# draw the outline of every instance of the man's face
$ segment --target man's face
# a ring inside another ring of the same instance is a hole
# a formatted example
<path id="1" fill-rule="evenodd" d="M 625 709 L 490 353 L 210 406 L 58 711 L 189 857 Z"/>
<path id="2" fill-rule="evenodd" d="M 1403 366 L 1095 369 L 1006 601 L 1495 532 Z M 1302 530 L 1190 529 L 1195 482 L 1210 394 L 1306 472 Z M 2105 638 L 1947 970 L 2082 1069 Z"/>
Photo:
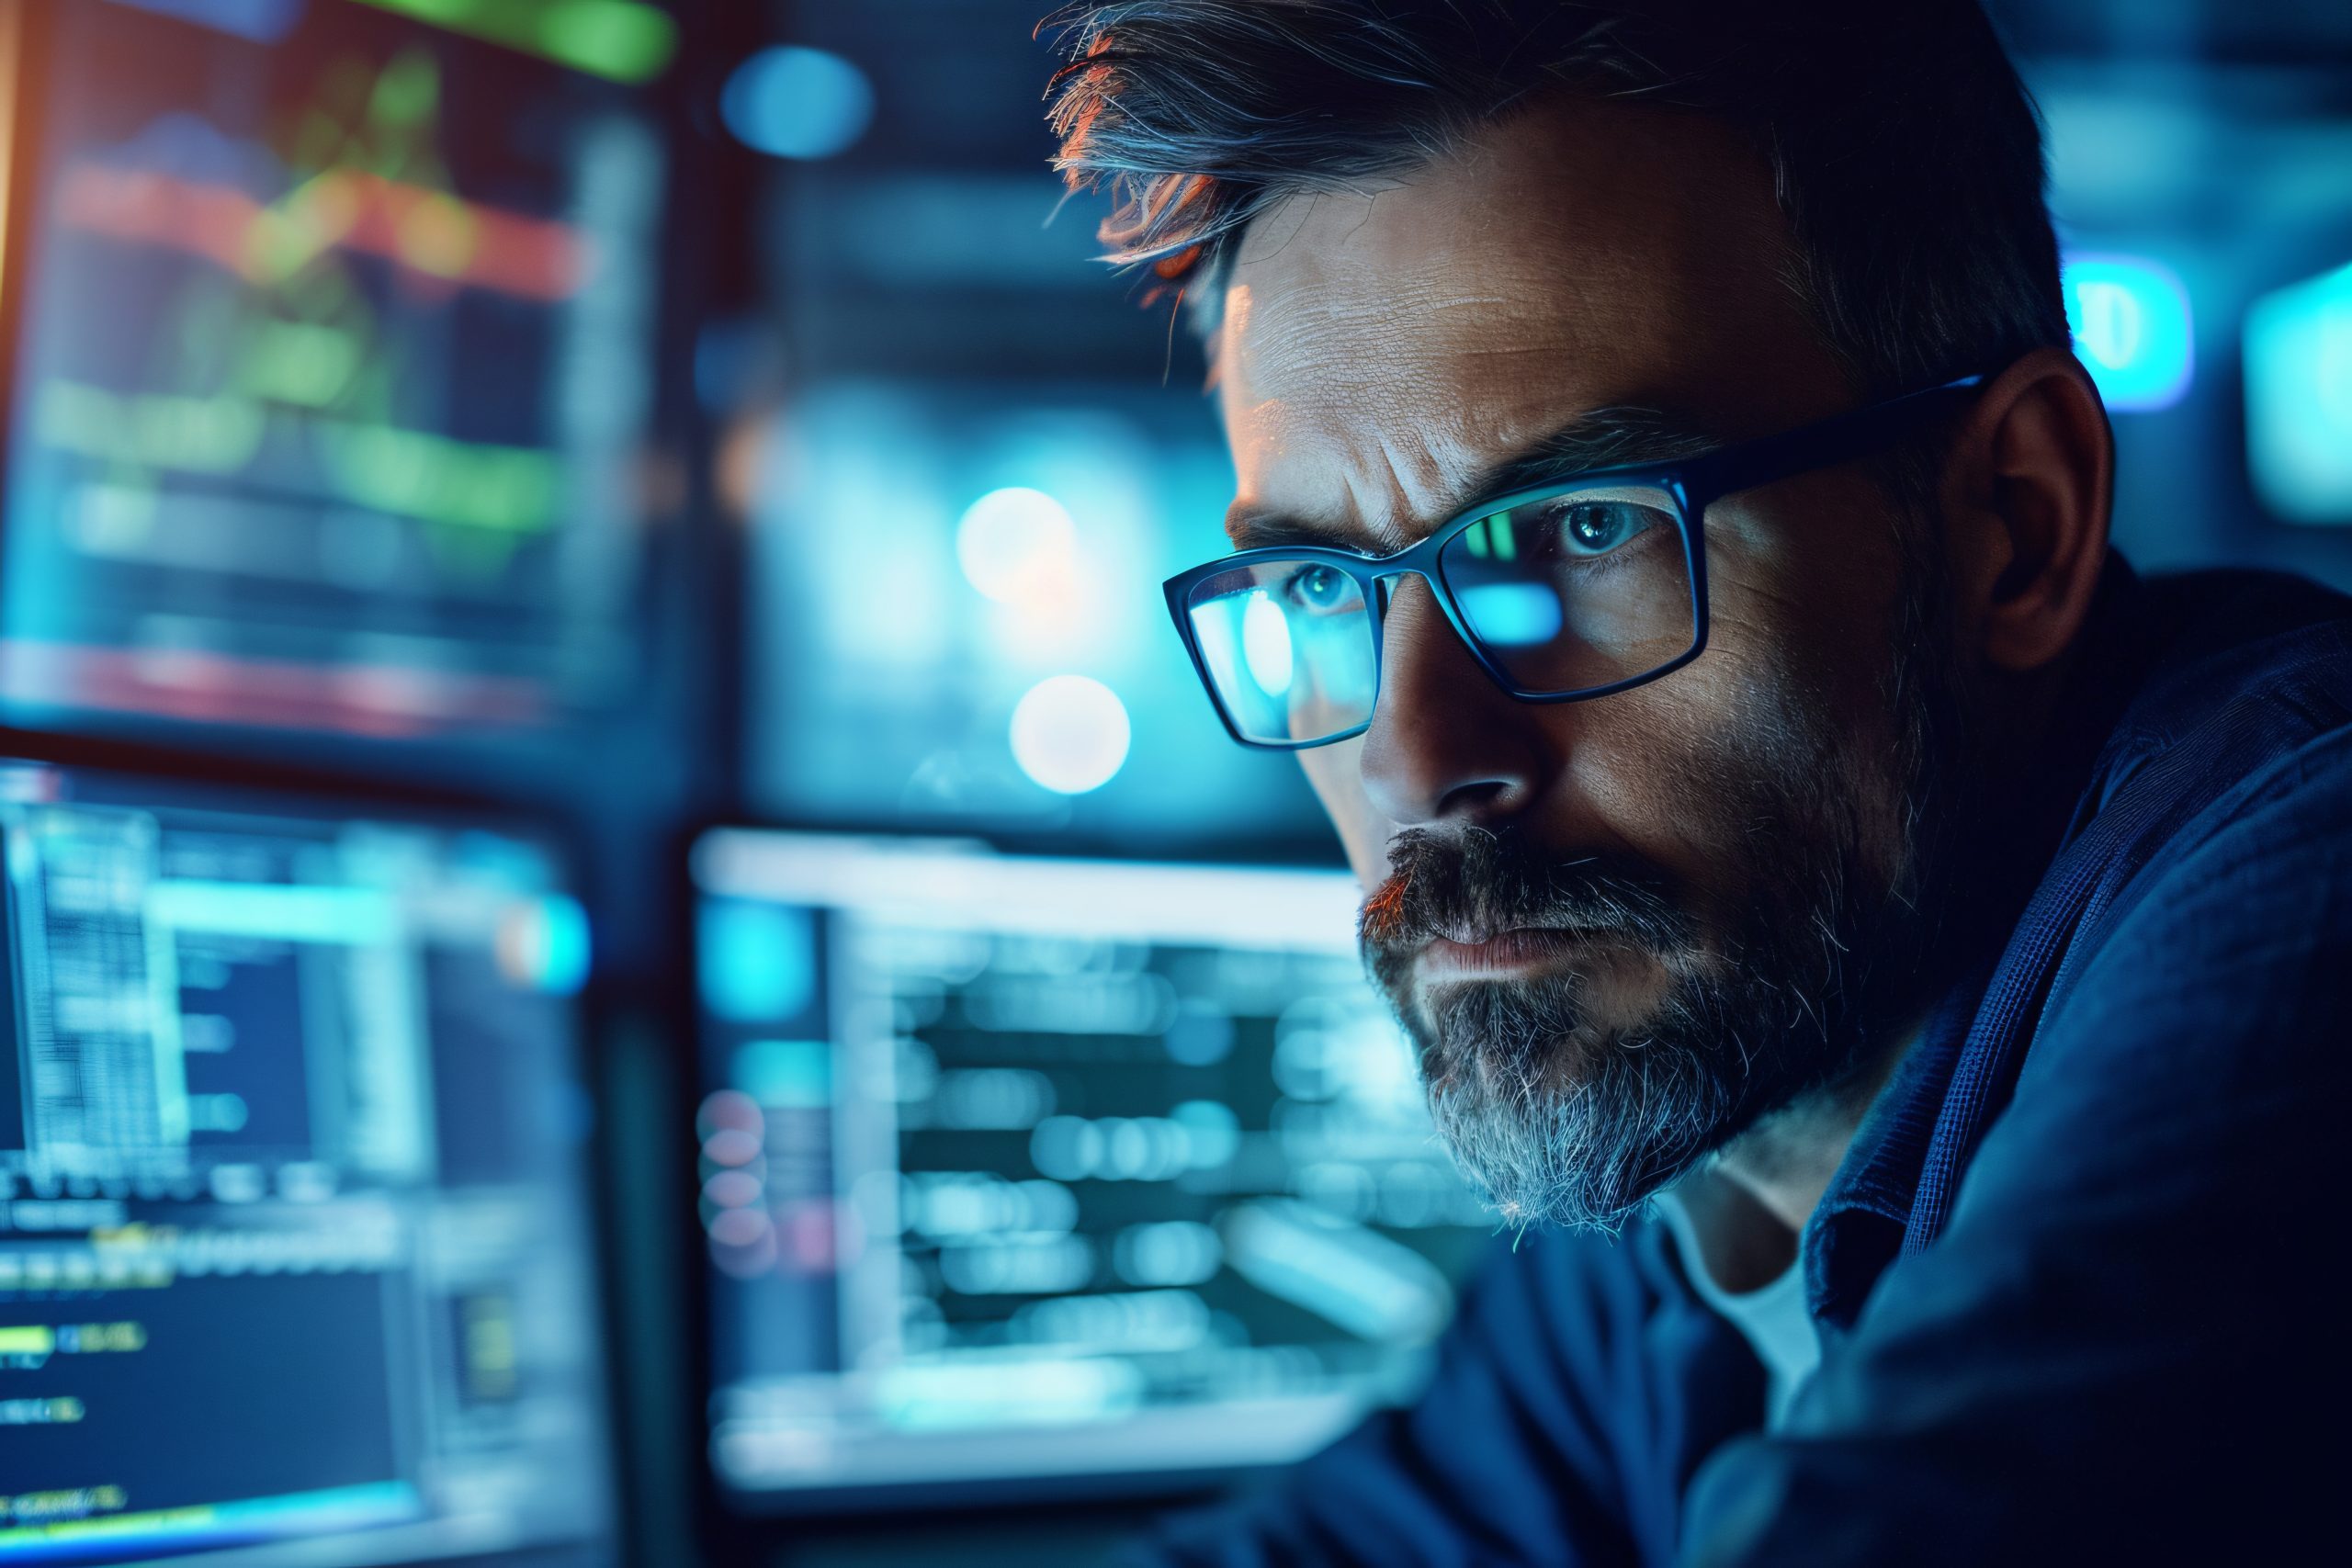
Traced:
<path id="1" fill-rule="evenodd" d="M 1893 501 L 1861 468 L 1848 465 L 1719 501 L 1703 519 L 1712 629 L 1702 659 L 1651 683 L 1598 701 L 1547 705 L 1516 703 L 1481 673 L 1419 580 L 1408 580 L 1386 615 L 1380 705 L 1365 736 L 1300 755 L 1369 895 L 1363 932 L 1370 966 L 1418 1042 L 1438 1122 L 1464 1165 L 1510 1218 L 1608 1224 L 1752 1119 L 1849 1065 L 1864 1022 L 1861 994 L 1913 964 L 1919 919 L 1904 906 L 1918 874 L 1907 816 L 1927 768 L 1917 683 L 1925 662 L 1898 652 L 1919 604 Z M 1381 190 L 1295 197 L 1253 224 L 1231 269 L 1216 364 L 1218 396 L 1238 475 L 1237 543 L 1300 536 L 1381 554 L 1402 548 L 1479 497 L 1483 475 L 1548 443 L 1640 461 L 1663 426 L 1688 446 L 1781 432 L 1855 401 L 1790 285 L 1795 257 L 1762 160 L 1708 120 L 1623 106 L 1566 102 L 1521 118 Z"/>

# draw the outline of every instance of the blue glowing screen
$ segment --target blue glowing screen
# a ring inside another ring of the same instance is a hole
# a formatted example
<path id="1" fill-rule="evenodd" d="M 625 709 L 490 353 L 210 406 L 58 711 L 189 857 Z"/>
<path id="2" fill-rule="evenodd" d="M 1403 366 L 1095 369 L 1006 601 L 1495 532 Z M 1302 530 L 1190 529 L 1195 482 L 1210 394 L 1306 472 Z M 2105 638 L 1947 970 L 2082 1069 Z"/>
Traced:
<path id="1" fill-rule="evenodd" d="M 1239 750 L 1226 737 L 1170 623 L 1159 584 L 1178 570 L 1230 551 L 1221 526 L 1233 476 L 1204 400 L 1155 387 L 1021 387 L 874 379 L 820 383 L 774 422 L 753 525 L 756 590 L 750 640 L 752 797 L 767 813 L 838 825 L 1049 833 L 1117 843 L 1123 851 L 1280 839 L 1296 860 L 1330 840 L 1293 761 Z"/>

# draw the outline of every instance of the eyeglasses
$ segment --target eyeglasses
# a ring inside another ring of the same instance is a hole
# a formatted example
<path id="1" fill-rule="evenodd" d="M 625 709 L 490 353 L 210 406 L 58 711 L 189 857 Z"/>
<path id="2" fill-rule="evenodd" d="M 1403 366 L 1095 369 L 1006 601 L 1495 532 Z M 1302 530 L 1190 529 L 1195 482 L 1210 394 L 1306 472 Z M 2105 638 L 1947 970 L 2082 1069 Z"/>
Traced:
<path id="1" fill-rule="evenodd" d="M 1227 729 L 1243 746 L 1295 751 L 1362 735 L 1373 721 L 1382 663 L 1382 626 L 1396 584 L 1408 575 L 1422 579 L 1482 670 L 1516 700 L 1556 704 L 1601 697 L 1653 681 L 1695 660 L 1706 645 L 1708 614 L 1702 519 L 1708 504 L 1726 495 L 1876 451 L 1985 378 L 1974 375 L 1785 432 L 1677 461 L 1604 468 L 1477 503 L 1406 549 L 1382 558 L 1312 544 L 1247 550 L 1181 573 L 1164 584 L 1169 611 Z"/>

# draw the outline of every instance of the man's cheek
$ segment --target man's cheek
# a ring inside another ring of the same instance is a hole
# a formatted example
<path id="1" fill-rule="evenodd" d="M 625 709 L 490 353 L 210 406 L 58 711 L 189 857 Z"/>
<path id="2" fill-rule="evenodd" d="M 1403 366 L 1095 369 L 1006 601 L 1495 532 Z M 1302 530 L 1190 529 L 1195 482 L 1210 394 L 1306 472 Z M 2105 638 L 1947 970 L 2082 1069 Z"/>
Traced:
<path id="1" fill-rule="evenodd" d="M 1353 873 L 1367 891 L 1378 886 L 1388 874 L 1386 846 L 1394 826 L 1374 809 L 1364 788 L 1361 769 L 1363 738 L 1358 738 L 1295 753 L 1303 771 L 1338 833 Z"/>
<path id="2" fill-rule="evenodd" d="M 1708 513 L 1711 628 L 1708 659 L 1761 667 L 1839 713 L 1867 714 L 1888 658 L 1890 639 L 1903 633 L 1896 615 L 1902 575 L 1895 525 L 1870 481 L 1856 475 L 1807 475 L 1790 482 L 1772 502 L 1745 497 L 1720 503 Z"/>
<path id="3" fill-rule="evenodd" d="M 1728 919 L 1748 897 L 1754 853 L 1753 745 L 1759 728 L 1769 734 L 1781 728 L 1770 716 L 1782 694 L 1769 661 L 1752 667 L 1737 657 L 1716 658 L 1713 644 L 1708 657 L 1645 687 L 1597 702 L 1592 722 L 1567 756 L 1564 797 L 1576 799 L 1587 831 L 1576 840 L 1617 849 L 1668 876 L 1689 908 L 1711 927 Z"/>
<path id="4" fill-rule="evenodd" d="M 1739 534 L 1726 530 L 1727 536 L 1710 550 L 1709 628 L 1706 653 L 1689 671 L 1702 673 L 1701 686 L 1713 688 L 1727 707 L 1740 704 L 1740 694 L 1786 672 L 1788 638 L 1809 613 L 1805 584 L 1792 580 L 1785 558 L 1754 547 Z"/>

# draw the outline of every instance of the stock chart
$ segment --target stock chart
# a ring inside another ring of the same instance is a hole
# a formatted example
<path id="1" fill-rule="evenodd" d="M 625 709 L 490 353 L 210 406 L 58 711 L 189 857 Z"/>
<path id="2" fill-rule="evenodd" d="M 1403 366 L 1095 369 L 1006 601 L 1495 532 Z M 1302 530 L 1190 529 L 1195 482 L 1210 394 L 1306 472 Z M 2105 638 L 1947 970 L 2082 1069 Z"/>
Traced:
<path id="1" fill-rule="evenodd" d="M 649 410 L 662 150 L 624 88 L 343 3 L 284 8 L 284 36 L 261 41 L 108 1 L 58 8 L 31 152 L 34 240 L 17 287 L 21 319 L 0 624 L 0 696 L 20 710 L 81 709 L 398 737 L 541 728 L 617 700 L 628 688 L 639 536 L 639 475 Z"/>

